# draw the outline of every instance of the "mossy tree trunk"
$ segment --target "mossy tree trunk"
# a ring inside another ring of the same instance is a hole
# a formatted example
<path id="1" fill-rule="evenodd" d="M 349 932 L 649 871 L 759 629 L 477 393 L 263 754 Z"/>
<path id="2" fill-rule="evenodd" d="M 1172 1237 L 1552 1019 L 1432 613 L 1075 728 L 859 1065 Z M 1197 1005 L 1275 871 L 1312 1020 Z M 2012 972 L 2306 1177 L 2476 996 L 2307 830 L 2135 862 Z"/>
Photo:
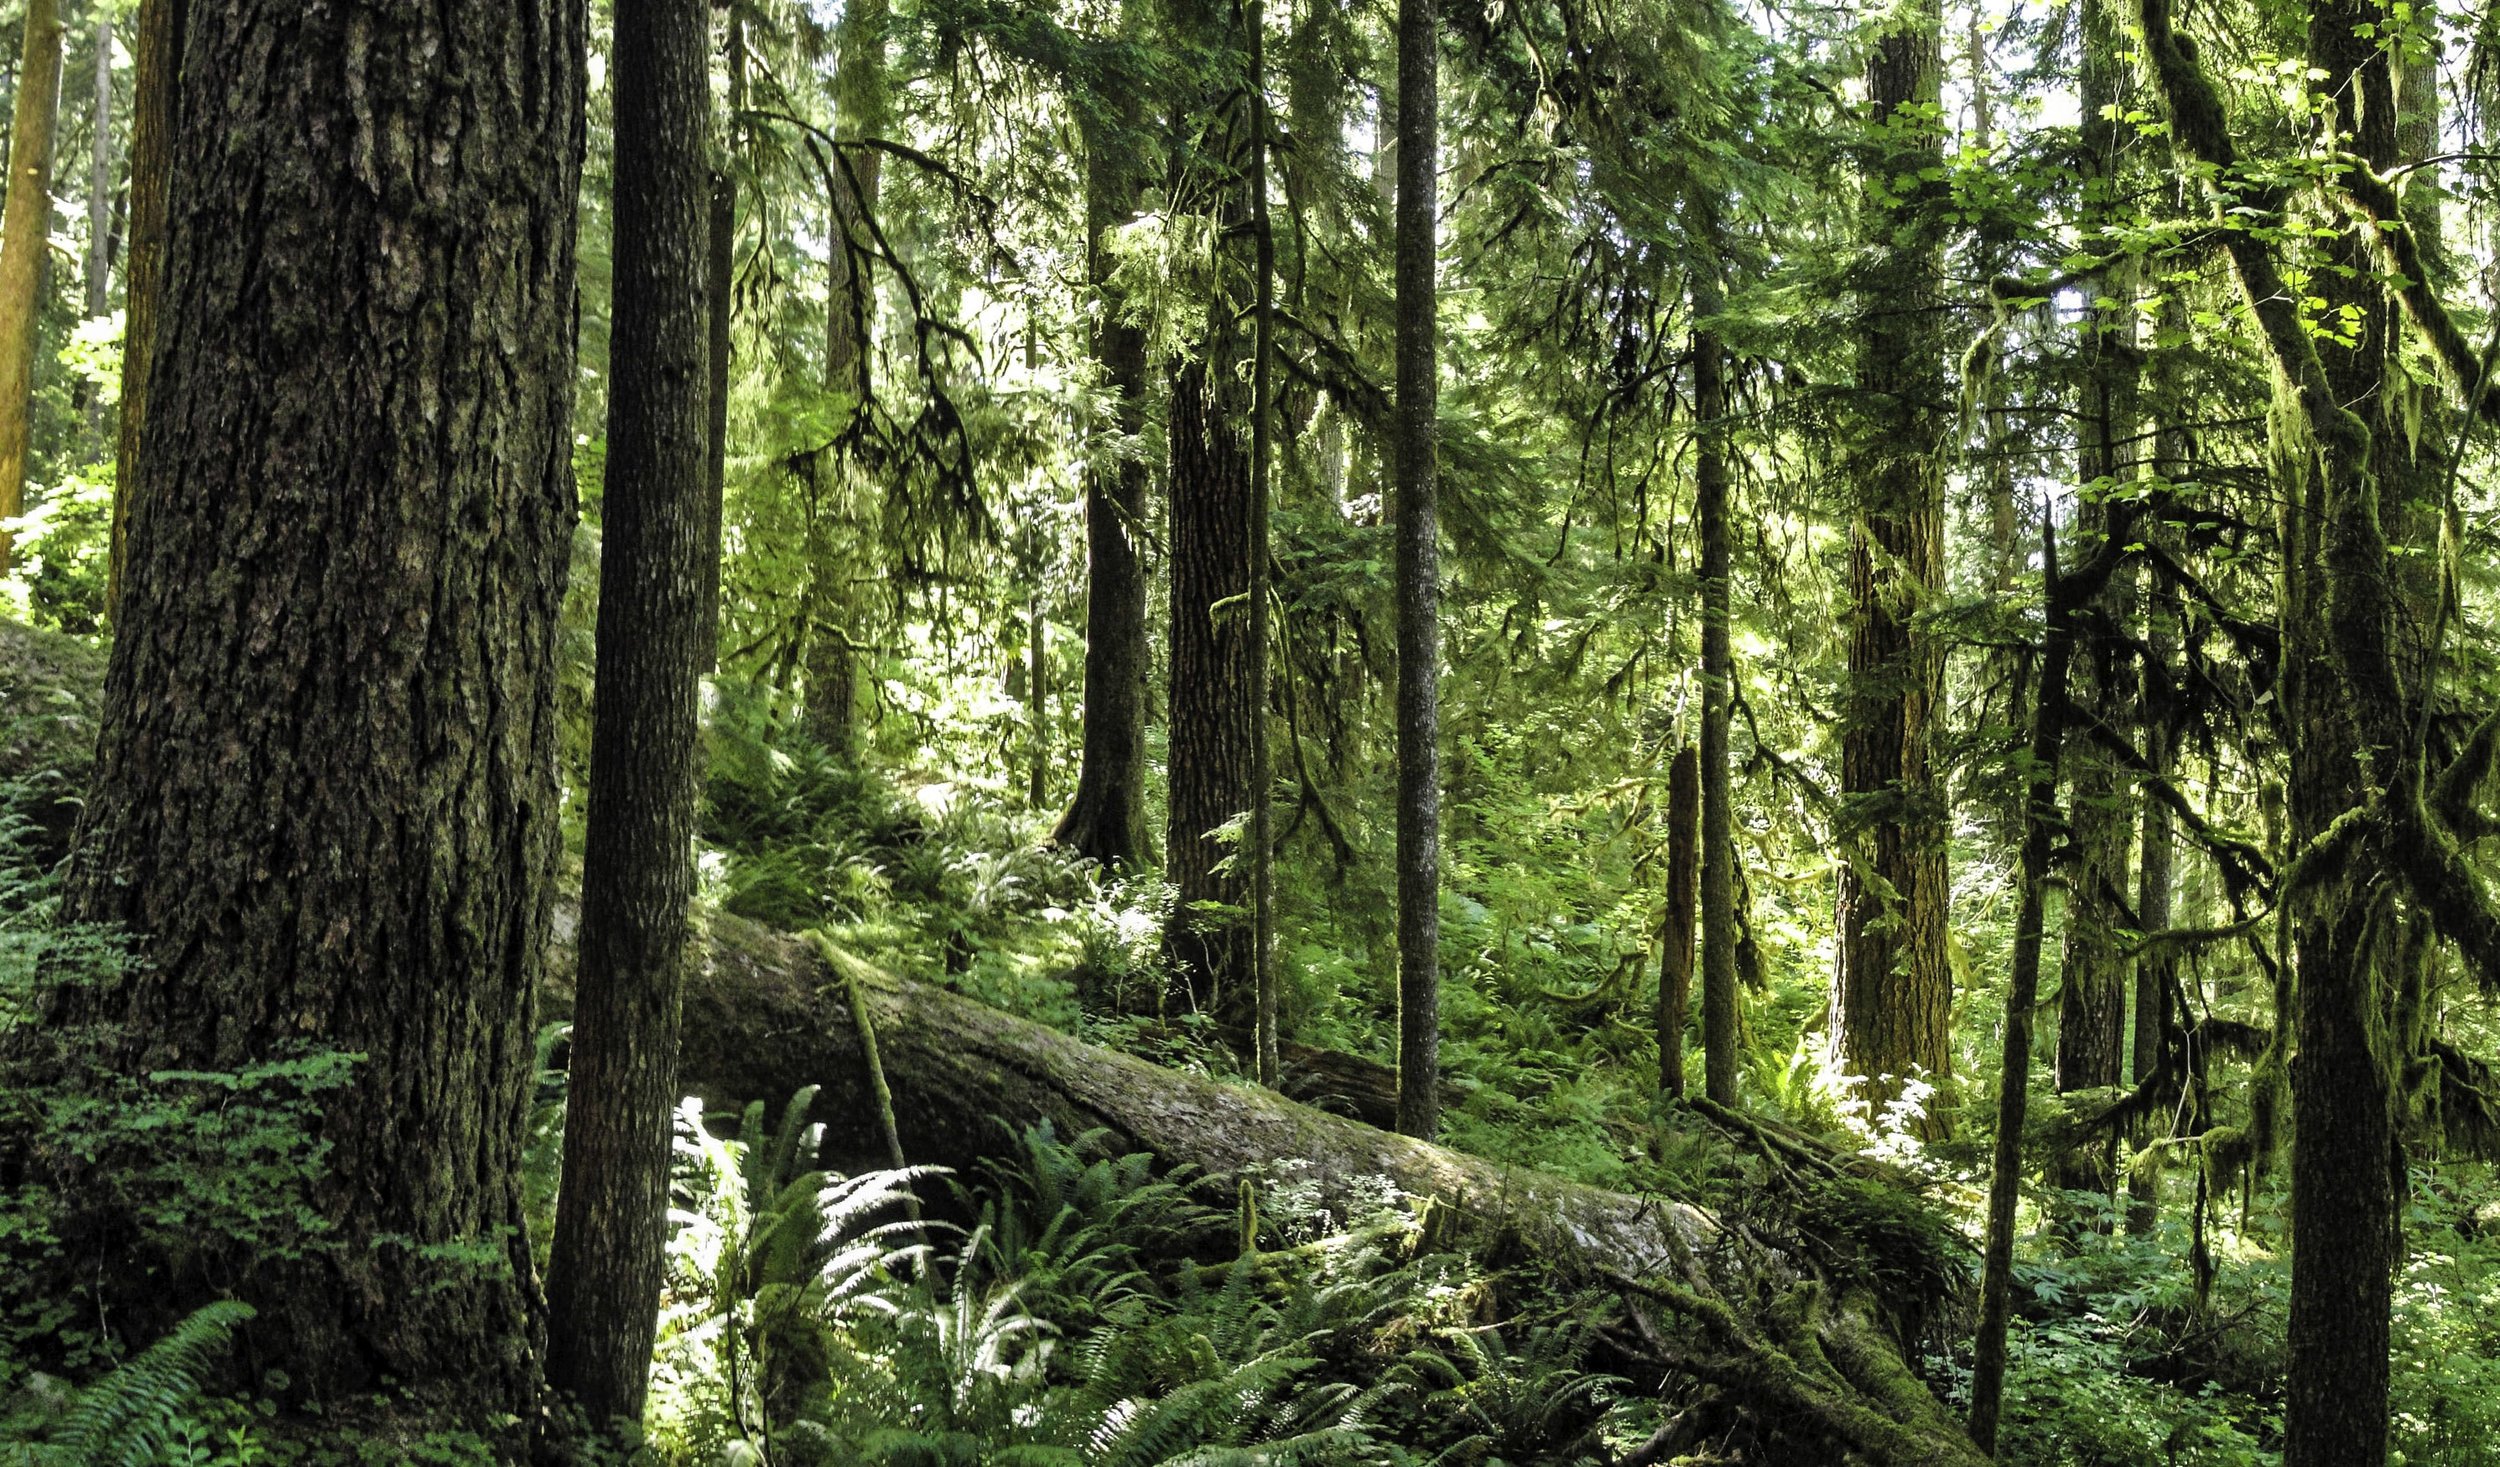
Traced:
<path id="1" fill-rule="evenodd" d="M 1942 266 L 1941 185 L 1917 180 L 1942 168 L 1943 139 L 1936 109 L 1940 91 L 1941 18 L 1933 0 L 1890 10 L 1866 66 L 1872 133 L 1866 144 L 1863 230 L 1876 259 L 1864 277 L 1850 535 L 1847 677 L 1843 708 L 1841 783 L 1849 814 L 1848 855 L 1839 872 L 1831 1033 L 1837 1061 L 1878 1115 L 1915 1073 L 1940 1087 L 1923 1125 L 1940 1130 L 1950 1058 L 1951 977 L 1946 953 L 1947 877 L 1943 797 L 1933 755 L 1945 670 L 1941 645 L 1918 618 L 1943 581 L 1943 456 L 1951 409 L 1938 311 Z"/>
<path id="2" fill-rule="evenodd" d="M 2381 920 L 2393 879 L 2487 977 L 2500 971 L 2500 919 L 2458 858 L 2447 800 L 2427 801 L 2414 698 L 2394 650 L 2403 579 L 2386 528 L 2408 525 L 2393 357 L 2394 290 L 2453 386 L 2472 380 L 2458 358 L 2468 355 L 2415 257 L 2411 268 L 2384 275 L 2365 269 L 2331 287 L 2359 309 L 2355 340 L 2325 348 L 2305 326 L 2269 237 L 2252 227 L 2222 237 L 2276 380 L 2281 550 L 2279 731 L 2291 754 L 2286 802 L 2296 859 L 2281 882 L 2291 936 L 2288 1028 L 2294 1120 L 2286 1461 L 2293 1467 L 2340 1467 L 2384 1458 L 2388 1425 L 2389 1305 L 2398 1245 L 2391 1002 L 2397 924 Z M 2393 69 L 2364 7 L 2322 2 L 2311 13 L 2309 59 L 2324 118 L 2363 167 L 2337 182 L 2337 191 L 2367 222 L 2347 221 L 2328 246 L 2351 263 L 2418 246 L 2380 191 L 2376 172 L 2392 163 L 2398 134 Z M 2209 201 L 2265 226 L 2284 217 L 2289 201 L 2278 186 L 2247 184 L 2223 196 L 2214 180 L 2238 178 L 2240 158 L 2222 101 L 2194 51 L 2176 35 L 2169 0 L 2139 0 L 2140 29 L 2181 150 L 2196 163 Z"/>
<path id="3" fill-rule="evenodd" d="M 376 12 L 194 0 L 185 29 L 181 136 L 171 171 L 160 332 L 128 531 L 128 567 L 91 794 L 64 897 L 71 918 L 124 924 L 149 958 L 110 984 L 65 992 L 57 1018 L 118 1026 L 125 1071 L 236 1070 L 309 1048 L 360 1055 L 346 1086 L 323 1096 L 324 1165 L 304 1201 L 336 1244 L 292 1259 L 202 1239 L 199 1269 L 105 1285 L 132 1330 L 228 1292 L 258 1306 L 251 1356 L 306 1396 L 339 1400 L 389 1384 L 470 1420 L 535 1411 L 539 1319 L 523 1222 L 520 1167 L 533 1074 L 532 1017 L 558 843 L 554 632 L 573 520 L 574 198 L 583 143 L 584 21 L 577 5 L 471 0 Z"/>

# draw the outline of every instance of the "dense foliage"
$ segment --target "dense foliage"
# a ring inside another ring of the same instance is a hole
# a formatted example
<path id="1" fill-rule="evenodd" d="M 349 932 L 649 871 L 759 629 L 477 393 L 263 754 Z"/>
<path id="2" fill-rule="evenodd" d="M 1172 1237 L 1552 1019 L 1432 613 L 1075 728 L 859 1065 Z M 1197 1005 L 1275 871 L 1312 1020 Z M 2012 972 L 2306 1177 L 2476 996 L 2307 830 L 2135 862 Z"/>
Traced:
<path id="1" fill-rule="evenodd" d="M 2500 496 L 2484 422 L 2500 335 L 2492 298 L 2496 12 L 2402 0 L 1732 6 L 1714 0 L 1447 1 L 1438 50 L 1439 982 L 1443 1146 L 1615 1192 L 1690 1204 L 1782 1262 L 1745 1304 L 1812 1337 L 1817 1309 L 1863 1308 L 1931 1390 L 1979 1416 L 2001 1460 L 2055 1464 L 2325 1461 L 2302 1447 L 2347 1426 L 2320 1402 L 2320 1278 L 2343 1236 L 2294 1236 L 2294 1218 L 2372 1220 L 2350 1250 L 2364 1314 L 2384 1289 L 2387 1461 L 2500 1462 L 2500 924 L 2488 848 L 2500 750 Z M 717 623 L 701 685 L 695 948 L 720 916 L 816 935 L 844 983 L 922 984 L 1038 1021 L 1097 1045 L 1248 1087 L 1261 1075 L 1257 1022 L 1284 1040 L 1281 1084 L 1325 1076 L 1336 1109 L 1395 1098 L 1399 989 L 1397 5 L 741 0 L 710 7 L 713 265 L 680 283 L 724 321 Z M 843 1150 L 884 1116 L 831 1117 L 803 1093 L 689 1099 L 675 1117 L 665 1275 L 636 1461 L 776 1464 L 1770 1461 L 1765 1345 L 1695 1304 L 1575 1269 L 1516 1240 L 1461 1238 L 1440 1204 L 1377 1179 L 1209 1176 L 1023 1115 L 969 1117 L 995 1158 L 985 1169 Z M 221 1297 L 156 1319 L 125 1317 L 114 1290 L 155 1278 L 171 1298 L 249 1293 L 226 1260 L 346 1270 L 387 1247 L 444 1289 L 550 1265 L 587 846 L 615 408 L 618 230 L 636 227 L 609 68 L 634 6 L 598 0 L 590 23 L 573 471 L 582 494 L 553 634 L 557 978 L 542 998 L 524 1246 L 337 1236 L 331 1153 L 375 1057 L 308 1039 L 230 1065 L 139 1065 L 145 1033 L 65 1019 L 153 962 L 146 934 L 64 919 L 65 866 L 104 703 L 137 3 L 70 5 L 45 193 L 56 263 L 31 306 L 25 512 L 6 524 L 10 625 L 0 629 L 0 1458 L 195 1464 L 494 1459 L 527 1432 L 395 1384 L 310 1404 L 269 1353 L 271 1311 Z M 1726 948 L 1696 963 L 1693 867 L 1708 831 L 1674 786 L 1679 755 L 1724 738 Z M 1734 972 L 1733 1095 L 1662 1085 L 1662 1048 L 1700 1063 L 1711 962 Z M 1731 603 L 1723 683 L 1703 665 L 1714 589 Z M 1274 584 L 1253 679 L 1252 535 Z M 1265 509 L 1204 535 L 1257 473 Z M 1273 964 L 1261 1013 L 1228 963 Z M 1273 880 L 1273 948 L 1258 933 L 1257 882 Z"/>

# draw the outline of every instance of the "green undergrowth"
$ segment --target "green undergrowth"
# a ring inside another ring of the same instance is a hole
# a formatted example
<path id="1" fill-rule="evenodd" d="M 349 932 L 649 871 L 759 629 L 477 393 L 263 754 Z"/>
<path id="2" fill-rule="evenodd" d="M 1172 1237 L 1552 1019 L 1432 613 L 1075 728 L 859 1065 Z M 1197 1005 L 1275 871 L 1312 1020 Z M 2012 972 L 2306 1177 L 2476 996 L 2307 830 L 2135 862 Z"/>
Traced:
<path id="1" fill-rule="evenodd" d="M 1391 1194 L 1364 1216 L 1324 1216 L 1298 1204 L 1294 1188 L 1238 1193 L 1231 1210 L 1187 1173 L 1160 1172 L 1147 1156 L 1108 1154 L 1098 1138 L 1002 1133 L 1005 1158 L 975 1177 L 909 1172 L 831 1178 L 805 1167 L 813 1136 L 787 1122 L 768 1127 L 759 1105 L 730 1138 L 711 1133 L 691 1109 L 681 1120 L 677 1223 L 645 1452 L 663 1464 L 763 1460 L 791 1463 L 1064 1467 L 1098 1464 L 1599 1462 L 1655 1429 L 1656 1407 L 1623 1381 L 1587 1368 L 1596 1313 L 1462 1258 L 1423 1251 L 1413 1215 Z"/>
<path id="2" fill-rule="evenodd" d="M 1322 1217 L 1310 1189 L 1271 1183 L 1251 1207 L 1080 1139 L 1000 1132 L 1003 1162 L 974 1177 L 826 1178 L 777 1133 L 714 1117 L 717 1134 L 684 1129 L 666 1343 L 644 1461 L 1578 1463 L 1639 1439 L 1686 1386 L 1617 1377 L 1589 1332 L 1606 1311 L 1538 1279 L 1424 1251 L 1393 1193 L 1367 1218 Z M 1927 1378 L 1951 1401 L 1966 1385 L 1970 1247 L 1933 1227 L 1973 1228 L 1989 1135 L 1967 1104 L 1954 1138 L 1932 1147 L 1849 1112 L 1821 1061 L 1816 1025 L 1828 952 L 1811 889 L 1754 891 L 1744 1107 L 1911 1167 L 1920 1186 L 1819 1180 L 1650 1100 L 1656 1061 L 1638 835 L 1619 815 L 1499 781 L 1488 757 L 1455 824 L 1444 909 L 1449 1143 L 1595 1184 L 1693 1199 L 1904 1301 Z M 869 773 L 807 744 L 771 699 L 724 694 L 714 708 L 702 873 L 708 902 L 787 931 L 818 924 L 869 961 L 1160 1061 L 1244 1082 L 1238 1060 L 1203 1023 L 1135 1017 L 1166 985 L 1157 947 L 1172 897 L 1150 874 L 1116 879 L 1046 847 L 1049 820 L 1002 777 Z M 2157 1226 L 2143 1234 L 2105 1196 L 2026 1193 L 2002 1461 L 2045 1464 L 2278 1463 L 2287 1257 L 2279 1177 L 2214 1176 L 2198 1277 L 2188 1159 L 2168 1157 Z M 300 1118 L 336 1057 L 303 1055 L 251 1074 L 180 1077 L 148 1095 L 94 1096 L 44 1112 L 52 1144 L 97 1156 L 154 1147 L 122 1174 L 159 1191 L 161 1231 L 213 1229 L 292 1247 L 285 1180 L 319 1160 Z M 2483 1164 L 2442 1162 L 2413 1172 L 2395 1320 L 2394 1462 L 2484 1467 L 2500 1460 L 2500 1184 Z M 18 1000 L 34 970 L 109 972 L 119 941 L 51 921 L 64 792 L 81 780 L 97 659 L 84 642 L 42 638 L 0 680 L 0 749 L 19 762 L 0 781 L 0 960 Z M 187 1328 L 131 1340 L 93 1329 L 58 1277 L 63 1214 L 20 1170 L 0 1195 L 0 1461 L 59 1462 L 74 1410 Z M 1395 1018 L 1380 871 L 1302 849 L 1279 872 L 1286 1020 L 1302 1041 L 1385 1059 Z M 484 1438 L 396 1415 L 390 1401 L 343 1404 L 318 1428 L 251 1391 L 201 1397 L 170 1376 L 152 1388 L 148 1466 L 492 1461 Z M 1977 1045 L 1994 1023 L 2005 932 L 1985 867 L 1956 895 L 1963 1043 Z M 550 1218 L 563 1087 L 551 1073 L 532 1118 L 532 1227 Z M 2207 980 L 2227 1016 L 2262 1012 L 2263 987 L 2228 971 Z M 2040 1074 L 2033 1112 L 2053 1121 L 2064 1105 Z"/>

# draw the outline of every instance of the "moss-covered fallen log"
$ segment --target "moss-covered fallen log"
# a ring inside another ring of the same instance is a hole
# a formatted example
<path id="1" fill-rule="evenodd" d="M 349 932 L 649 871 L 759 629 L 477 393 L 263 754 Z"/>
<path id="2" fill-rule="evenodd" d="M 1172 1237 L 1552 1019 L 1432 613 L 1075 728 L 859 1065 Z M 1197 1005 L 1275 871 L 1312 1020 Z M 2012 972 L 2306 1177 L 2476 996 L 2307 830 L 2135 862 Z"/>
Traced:
<path id="1" fill-rule="evenodd" d="M 1528 1258 L 1569 1280 L 1608 1288 L 1677 1324 L 1658 1361 L 1708 1385 L 1783 1462 L 1981 1463 L 1957 1423 L 1916 1380 L 1863 1297 L 1830 1288 L 1808 1265 L 1687 1203 L 1610 1192 L 1406 1138 L 1257 1089 L 1156 1066 L 929 985 L 912 982 L 733 918 L 717 917 L 687 993 L 681 1083 L 719 1108 L 780 1099 L 811 1083 L 835 1154 L 879 1165 L 887 1153 L 847 986 L 853 984 L 875 1032 L 903 1151 L 914 1162 L 962 1165 L 1000 1150 L 1000 1122 L 1109 1133 L 1120 1144 L 1214 1176 L 1286 1175 L 1348 1198 L 1374 1177 L 1429 1205 L 1437 1241 Z"/>

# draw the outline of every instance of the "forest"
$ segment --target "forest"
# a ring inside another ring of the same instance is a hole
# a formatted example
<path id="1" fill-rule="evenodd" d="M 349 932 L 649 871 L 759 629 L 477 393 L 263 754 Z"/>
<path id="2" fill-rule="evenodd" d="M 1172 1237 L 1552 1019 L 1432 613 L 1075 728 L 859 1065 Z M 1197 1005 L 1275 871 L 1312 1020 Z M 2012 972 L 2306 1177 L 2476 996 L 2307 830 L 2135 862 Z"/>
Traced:
<path id="1" fill-rule="evenodd" d="M 0 0 L 0 1467 L 1457 1467 L 2500 1466 L 2500 431 L 2500 7 L 2381 0 Z"/>

